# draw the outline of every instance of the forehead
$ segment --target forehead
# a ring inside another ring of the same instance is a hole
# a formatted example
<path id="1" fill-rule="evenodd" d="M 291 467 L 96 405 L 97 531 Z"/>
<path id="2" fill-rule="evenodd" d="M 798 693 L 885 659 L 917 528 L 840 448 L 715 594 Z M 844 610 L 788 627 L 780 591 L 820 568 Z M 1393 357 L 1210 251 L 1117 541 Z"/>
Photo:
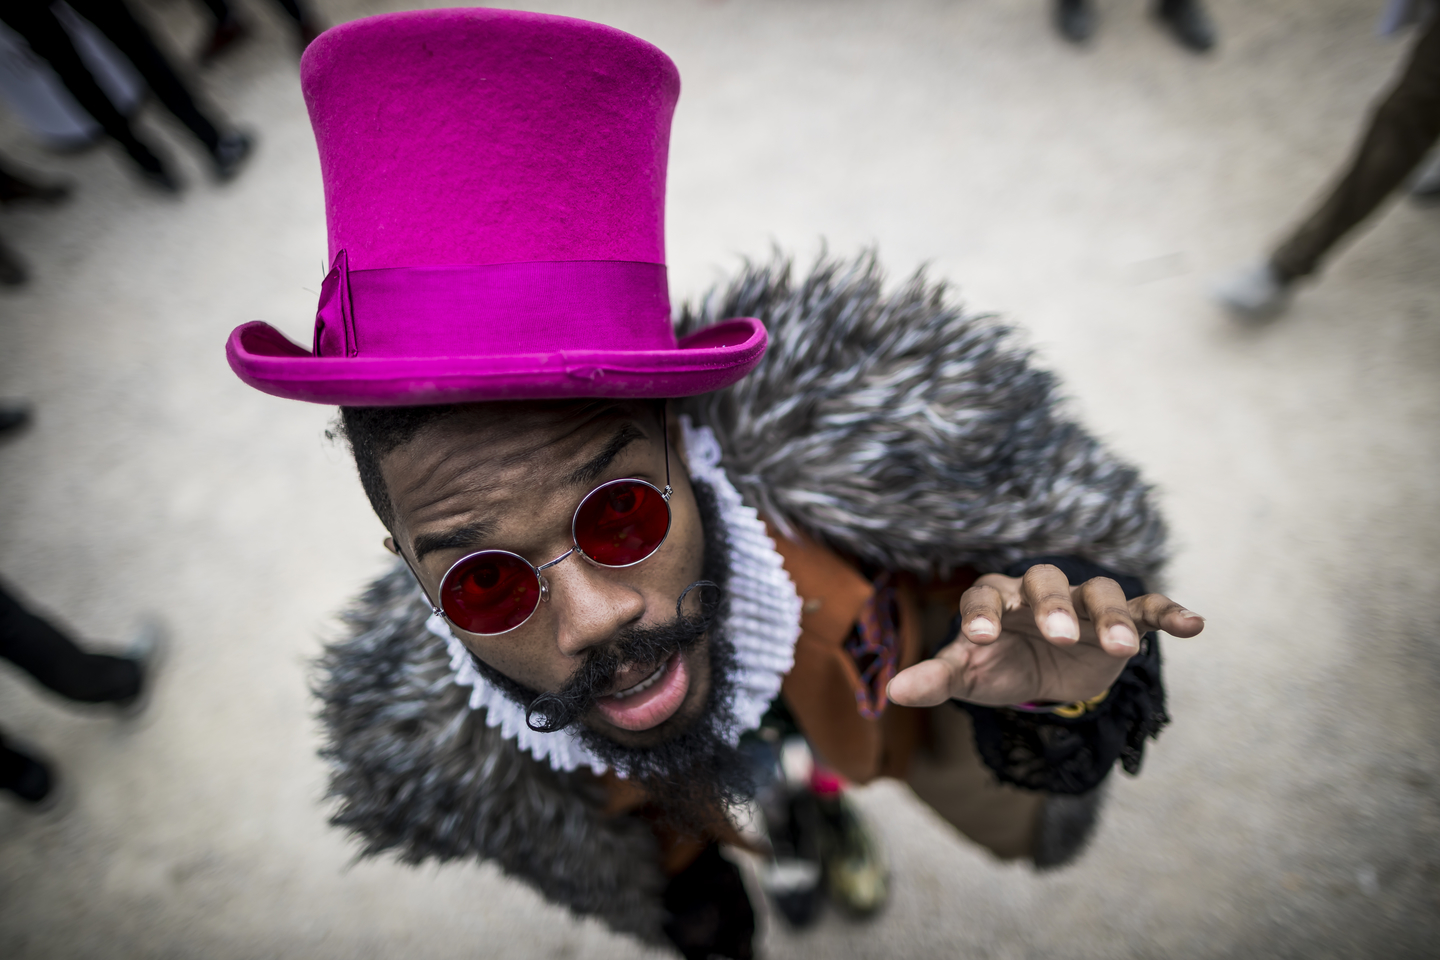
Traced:
<path id="1" fill-rule="evenodd" d="M 660 425 L 658 408 L 645 401 L 587 401 L 490 403 L 465 406 L 451 416 L 423 428 L 416 436 L 384 458 L 381 465 L 392 501 L 401 513 L 420 506 L 443 488 L 470 487 L 477 481 L 504 486 L 529 482 L 537 476 L 562 474 L 590 457 L 624 431 L 658 440 Z"/>

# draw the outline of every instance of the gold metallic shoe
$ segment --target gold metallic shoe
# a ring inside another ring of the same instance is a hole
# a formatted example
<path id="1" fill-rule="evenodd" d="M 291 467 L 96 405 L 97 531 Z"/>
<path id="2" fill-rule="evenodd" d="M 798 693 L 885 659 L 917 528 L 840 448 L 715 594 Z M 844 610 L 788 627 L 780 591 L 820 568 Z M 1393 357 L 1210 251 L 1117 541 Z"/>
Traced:
<path id="1" fill-rule="evenodd" d="M 852 915 L 867 916 L 876 913 L 888 900 L 889 878 L 878 840 L 858 810 L 842 791 L 817 798 L 821 812 L 822 856 L 827 892 L 832 903 Z"/>

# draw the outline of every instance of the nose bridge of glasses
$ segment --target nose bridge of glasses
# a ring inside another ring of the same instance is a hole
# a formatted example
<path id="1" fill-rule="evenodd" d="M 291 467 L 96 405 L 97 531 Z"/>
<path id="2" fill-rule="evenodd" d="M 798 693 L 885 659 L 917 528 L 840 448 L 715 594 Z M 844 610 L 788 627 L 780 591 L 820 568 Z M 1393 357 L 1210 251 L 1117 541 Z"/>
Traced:
<path id="1" fill-rule="evenodd" d="M 563 562 L 578 551 L 577 547 L 572 546 L 571 548 L 557 558 L 542 564 L 535 568 L 538 574 Z"/>

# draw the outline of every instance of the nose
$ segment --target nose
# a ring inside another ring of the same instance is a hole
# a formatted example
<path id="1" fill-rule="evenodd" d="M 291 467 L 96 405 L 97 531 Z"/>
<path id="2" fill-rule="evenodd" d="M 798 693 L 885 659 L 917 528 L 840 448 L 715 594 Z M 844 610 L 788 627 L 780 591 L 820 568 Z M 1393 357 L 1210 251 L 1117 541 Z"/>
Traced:
<path id="1" fill-rule="evenodd" d="M 551 584 L 549 602 L 558 625 L 558 647 L 567 656 L 580 656 L 592 647 L 607 643 L 624 627 L 639 622 L 645 614 L 645 601 L 642 593 L 611 571 L 603 571 L 576 556 L 569 561 L 547 570 L 545 575 Z"/>

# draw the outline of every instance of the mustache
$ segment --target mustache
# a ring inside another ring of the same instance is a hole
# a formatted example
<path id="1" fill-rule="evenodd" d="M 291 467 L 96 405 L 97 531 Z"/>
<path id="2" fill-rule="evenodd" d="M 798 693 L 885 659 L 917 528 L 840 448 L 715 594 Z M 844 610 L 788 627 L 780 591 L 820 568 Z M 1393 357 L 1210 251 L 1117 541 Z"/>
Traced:
<path id="1" fill-rule="evenodd" d="M 607 694 L 620 670 L 628 664 L 662 663 L 676 653 L 694 649 L 706 638 L 719 607 L 720 587 L 712 581 L 701 580 L 688 585 L 677 600 L 675 620 L 649 627 L 634 626 L 621 630 L 611 643 L 590 652 L 572 677 L 556 692 L 538 694 L 526 707 L 526 724 L 536 732 L 551 733 L 565 729 L 585 715 L 599 698 Z M 697 616 L 683 613 L 686 597 L 698 589 L 702 610 Z"/>

